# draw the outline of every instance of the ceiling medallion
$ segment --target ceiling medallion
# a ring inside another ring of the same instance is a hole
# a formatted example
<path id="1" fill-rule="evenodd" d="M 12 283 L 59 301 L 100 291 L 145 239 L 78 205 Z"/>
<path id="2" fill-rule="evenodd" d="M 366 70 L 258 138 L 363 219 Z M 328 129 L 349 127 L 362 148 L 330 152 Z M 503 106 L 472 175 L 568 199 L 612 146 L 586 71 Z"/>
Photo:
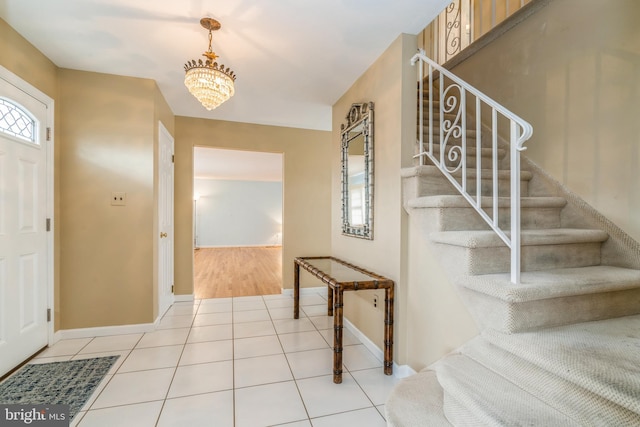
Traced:
<path id="1" fill-rule="evenodd" d="M 208 37 L 209 41 L 208 50 L 201 55 L 206 58 L 205 62 L 201 59 L 188 61 L 184 67 L 186 73 L 185 78 L 185 84 L 191 94 L 195 96 L 207 110 L 213 110 L 233 96 L 235 92 L 234 83 L 236 76 L 229 68 L 225 68 L 223 64 L 219 65 L 215 61 L 218 57 L 212 50 L 211 44 L 212 38 L 212 32 L 221 28 L 221 24 L 217 20 L 210 18 L 202 18 L 200 21 L 201 26 L 209 31 Z"/>

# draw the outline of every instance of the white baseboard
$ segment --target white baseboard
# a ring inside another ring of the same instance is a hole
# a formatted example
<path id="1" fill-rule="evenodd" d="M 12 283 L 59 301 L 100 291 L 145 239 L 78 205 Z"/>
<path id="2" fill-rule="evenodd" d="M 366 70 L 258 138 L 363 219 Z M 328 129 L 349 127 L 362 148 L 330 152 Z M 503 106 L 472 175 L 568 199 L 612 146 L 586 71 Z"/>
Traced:
<path id="1" fill-rule="evenodd" d="M 185 294 L 181 295 L 174 295 L 174 302 L 193 302 L 195 299 L 194 294 Z"/>
<path id="2" fill-rule="evenodd" d="M 416 374 L 416 371 L 408 365 L 397 365 L 394 361 L 394 376 L 397 378 L 405 378 L 410 376 Z"/>
<path id="3" fill-rule="evenodd" d="M 124 325 L 114 326 L 98 327 L 61 330 L 57 331 L 54 335 L 54 341 L 57 341 L 61 339 L 66 339 L 87 338 L 92 337 L 113 335 L 128 334 L 152 332 L 152 331 L 156 330 L 156 323 L 145 323 L 143 324 Z"/>
<path id="4" fill-rule="evenodd" d="M 53 342 L 57 342 L 62 339 L 88 338 L 92 337 L 125 334 L 141 333 L 152 332 L 156 330 L 161 318 L 160 316 L 152 323 L 114 326 L 61 330 L 54 333 Z M 383 351 L 351 322 L 345 316 L 344 321 L 344 327 L 352 333 L 380 362 L 384 362 L 384 355 Z M 399 365 L 393 362 L 393 375 L 397 378 L 405 378 L 417 372 L 407 365 Z M 328 288 L 324 287 L 304 288 L 300 289 L 300 295 L 312 294 L 316 294 L 324 291 Z M 184 301 L 194 301 L 194 295 L 175 295 L 175 302 Z M 282 293 L 286 295 L 293 295 L 293 289 L 283 289 Z"/>
<path id="5" fill-rule="evenodd" d="M 344 327 L 356 336 L 356 337 L 382 364 L 384 361 L 384 352 L 363 333 L 351 322 L 345 317 L 343 319 Z M 398 365 L 394 360 L 393 365 L 393 376 L 397 378 L 404 378 L 416 373 L 409 365 Z"/>
<path id="6" fill-rule="evenodd" d="M 351 322 L 344 316 L 343 320 L 345 328 L 355 335 L 358 340 L 383 364 L 384 359 L 384 352 L 377 346 Z M 395 362 L 393 362 L 393 375 L 397 378 L 404 378 L 417 373 L 408 365 L 399 365 Z M 327 286 L 322 286 L 320 287 L 300 288 L 300 295 L 317 294 L 322 293 L 326 294 Z M 293 296 L 293 289 L 283 289 L 282 294 Z"/>

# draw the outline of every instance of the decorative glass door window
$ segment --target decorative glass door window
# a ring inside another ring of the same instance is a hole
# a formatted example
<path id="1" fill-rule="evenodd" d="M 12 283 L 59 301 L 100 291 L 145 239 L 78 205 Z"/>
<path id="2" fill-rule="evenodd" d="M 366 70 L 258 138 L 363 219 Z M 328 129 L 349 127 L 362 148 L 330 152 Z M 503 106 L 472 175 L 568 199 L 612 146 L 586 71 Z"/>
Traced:
<path id="1" fill-rule="evenodd" d="M 0 131 L 11 136 L 30 142 L 37 144 L 36 137 L 36 121 L 19 106 L 6 99 L 0 98 Z"/>

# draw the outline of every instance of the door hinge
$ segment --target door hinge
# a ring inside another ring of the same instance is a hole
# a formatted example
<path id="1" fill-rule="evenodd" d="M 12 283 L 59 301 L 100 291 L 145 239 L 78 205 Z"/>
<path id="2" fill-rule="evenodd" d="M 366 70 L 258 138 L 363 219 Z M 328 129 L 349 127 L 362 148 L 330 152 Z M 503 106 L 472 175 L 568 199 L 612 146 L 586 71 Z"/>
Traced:
<path id="1" fill-rule="evenodd" d="M 51 231 L 51 220 L 50 218 L 46 218 L 46 230 L 47 232 Z"/>
<path id="2" fill-rule="evenodd" d="M 49 307 L 47 310 L 47 322 L 51 322 L 51 310 Z"/>
<path id="3" fill-rule="evenodd" d="M 175 292 L 174 291 L 174 287 L 172 284 L 171 289 L 171 293 Z"/>
<path id="4" fill-rule="evenodd" d="M 50 141 L 51 139 L 51 129 L 52 128 L 48 127 L 46 129 L 46 141 Z"/>
<path id="5" fill-rule="evenodd" d="M 173 164 L 175 161 L 175 155 L 172 154 L 172 157 L 171 160 Z"/>

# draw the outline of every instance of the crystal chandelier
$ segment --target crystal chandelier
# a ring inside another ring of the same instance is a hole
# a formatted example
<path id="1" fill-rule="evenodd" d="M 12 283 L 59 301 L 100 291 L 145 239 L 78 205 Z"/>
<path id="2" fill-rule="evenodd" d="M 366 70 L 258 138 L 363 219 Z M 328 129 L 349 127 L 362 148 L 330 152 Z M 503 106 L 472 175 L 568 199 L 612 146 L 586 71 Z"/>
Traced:
<path id="1" fill-rule="evenodd" d="M 236 77 L 233 71 L 213 61 L 218 57 L 212 50 L 211 44 L 212 38 L 212 31 L 220 29 L 221 25 L 217 20 L 210 18 L 201 18 L 200 23 L 205 29 L 209 30 L 209 43 L 208 50 L 201 55 L 207 58 L 204 62 L 202 59 L 188 61 L 185 65 L 185 84 L 191 94 L 195 96 L 202 104 L 206 108 L 210 110 L 214 109 L 229 99 L 235 94 L 234 83 Z"/>

